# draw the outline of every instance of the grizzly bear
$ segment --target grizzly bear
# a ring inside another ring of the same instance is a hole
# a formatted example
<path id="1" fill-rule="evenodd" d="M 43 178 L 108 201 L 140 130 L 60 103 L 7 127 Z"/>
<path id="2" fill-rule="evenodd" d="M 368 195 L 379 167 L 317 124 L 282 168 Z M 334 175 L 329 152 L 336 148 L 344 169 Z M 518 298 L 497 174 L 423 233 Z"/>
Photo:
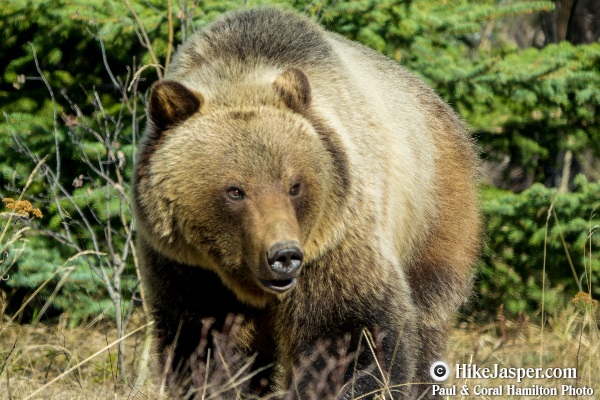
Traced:
<path id="1" fill-rule="evenodd" d="M 432 382 L 429 372 L 432 362 L 443 359 L 452 316 L 471 291 L 471 269 L 478 253 L 480 222 L 477 197 L 478 160 L 473 142 L 459 117 L 428 86 L 391 60 L 363 46 L 326 31 L 302 15 L 269 7 L 231 12 L 191 37 L 180 47 L 164 79 L 154 84 L 147 100 L 148 124 L 135 169 L 133 191 L 143 283 L 155 322 L 155 333 L 164 368 L 176 370 L 190 382 L 202 382 L 202 377 L 191 377 L 190 362 L 209 320 L 215 330 L 221 329 L 229 315 L 243 316 L 242 327 L 231 336 L 262 371 L 268 382 L 266 390 L 283 395 L 287 389 L 299 398 L 309 398 L 326 364 L 324 356 L 313 357 L 313 373 L 298 374 L 298 366 L 324 342 L 326 352 L 335 353 L 339 343 L 346 343 L 354 358 L 343 373 L 344 384 L 337 397 L 417 398 L 429 386 L 412 384 Z"/>

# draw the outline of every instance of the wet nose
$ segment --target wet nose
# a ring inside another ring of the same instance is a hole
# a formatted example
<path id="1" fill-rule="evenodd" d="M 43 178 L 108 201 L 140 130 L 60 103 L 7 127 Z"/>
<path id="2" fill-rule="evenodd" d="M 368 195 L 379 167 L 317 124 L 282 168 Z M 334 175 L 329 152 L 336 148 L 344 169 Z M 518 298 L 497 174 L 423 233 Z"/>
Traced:
<path id="1" fill-rule="evenodd" d="M 270 247 L 267 253 L 267 260 L 272 271 L 279 275 L 292 277 L 302 264 L 303 258 L 303 252 L 299 243 L 292 241 L 287 241 L 285 242 L 280 242 Z"/>

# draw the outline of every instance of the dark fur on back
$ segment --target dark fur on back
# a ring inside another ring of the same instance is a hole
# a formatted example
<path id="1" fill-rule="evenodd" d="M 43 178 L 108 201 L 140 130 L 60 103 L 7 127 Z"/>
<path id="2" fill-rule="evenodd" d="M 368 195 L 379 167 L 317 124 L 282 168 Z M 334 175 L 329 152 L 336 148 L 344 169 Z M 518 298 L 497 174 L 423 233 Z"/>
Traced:
<path id="1" fill-rule="evenodd" d="M 207 63 L 211 63 L 218 59 L 226 60 L 234 65 L 238 65 L 259 59 L 266 62 L 283 67 L 290 65 L 301 67 L 321 64 L 327 61 L 331 55 L 331 49 L 323 40 L 319 31 L 311 21 L 296 14 L 282 12 L 276 9 L 260 8 L 230 13 L 219 19 L 207 29 L 201 31 L 187 43 L 183 47 L 183 52 L 192 58 L 195 66 Z M 201 42 L 201 52 L 196 51 Z"/>

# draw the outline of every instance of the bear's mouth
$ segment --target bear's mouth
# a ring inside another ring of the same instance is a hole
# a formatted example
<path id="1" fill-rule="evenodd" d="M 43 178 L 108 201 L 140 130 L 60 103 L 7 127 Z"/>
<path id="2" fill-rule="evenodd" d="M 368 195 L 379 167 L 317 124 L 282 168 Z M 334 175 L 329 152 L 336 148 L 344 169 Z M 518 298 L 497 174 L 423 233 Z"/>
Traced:
<path id="1" fill-rule="evenodd" d="M 276 291 L 281 293 L 287 291 L 295 285 L 296 279 L 295 277 L 293 278 L 277 280 L 267 280 L 259 279 L 259 281 L 265 288 Z"/>

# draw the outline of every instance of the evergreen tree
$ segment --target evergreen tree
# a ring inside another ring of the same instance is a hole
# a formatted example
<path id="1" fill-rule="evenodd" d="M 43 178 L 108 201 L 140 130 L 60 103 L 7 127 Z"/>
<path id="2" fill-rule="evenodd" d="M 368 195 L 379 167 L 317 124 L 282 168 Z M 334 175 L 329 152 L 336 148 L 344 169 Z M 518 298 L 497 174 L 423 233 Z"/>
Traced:
<path id="1" fill-rule="evenodd" d="M 214 1 L 108 0 L 100 3 L 90 0 L 8 0 L 0 10 L 0 33 L 5 40 L 0 45 L 0 109 L 0 196 L 17 198 L 37 160 L 48 157 L 25 196 L 43 211 L 44 218 L 30 221 L 30 246 L 19 258 L 9 280 L 0 282 L 0 290 L 32 292 L 37 284 L 54 276 L 53 284 L 42 290 L 42 299 L 51 299 L 56 310 L 71 313 L 73 324 L 102 310 L 124 321 L 138 290 L 129 198 L 129 183 L 139 134 L 144 125 L 145 94 L 150 84 L 164 74 L 176 45 L 224 12 L 242 6 L 242 1 Z M 304 12 L 331 30 L 359 41 L 391 57 L 430 83 L 467 121 L 479 143 L 485 163 L 501 170 L 492 182 L 501 189 L 484 188 L 482 198 L 488 239 L 478 271 L 479 310 L 495 312 L 495 307 L 504 303 L 509 311 L 534 310 L 539 303 L 543 263 L 540 237 L 545 231 L 547 209 L 553 204 L 558 219 L 550 218 L 547 251 L 547 273 L 553 288 L 564 287 L 570 295 L 585 287 L 584 266 L 597 267 L 598 257 L 584 249 L 585 242 L 597 249 L 597 217 L 599 172 L 593 168 L 582 168 L 600 158 L 600 43 L 577 45 L 563 41 L 536 48 L 521 48 L 505 36 L 504 24 L 513 17 L 553 12 L 555 4 L 549 1 L 464 0 L 437 2 L 422 0 L 284 1 L 249 1 L 247 5 L 276 4 Z M 51 294 L 61 278 L 53 274 L 72 254 L 86 250 L 95 251 L 73 262 L 74 269 L 56 295 Z M 575 176 L 577 167 L 565 172 L 568 153 L 590 180 Z M 562 240 L 564 239 L 573 265 L 572 271 Z"/>

